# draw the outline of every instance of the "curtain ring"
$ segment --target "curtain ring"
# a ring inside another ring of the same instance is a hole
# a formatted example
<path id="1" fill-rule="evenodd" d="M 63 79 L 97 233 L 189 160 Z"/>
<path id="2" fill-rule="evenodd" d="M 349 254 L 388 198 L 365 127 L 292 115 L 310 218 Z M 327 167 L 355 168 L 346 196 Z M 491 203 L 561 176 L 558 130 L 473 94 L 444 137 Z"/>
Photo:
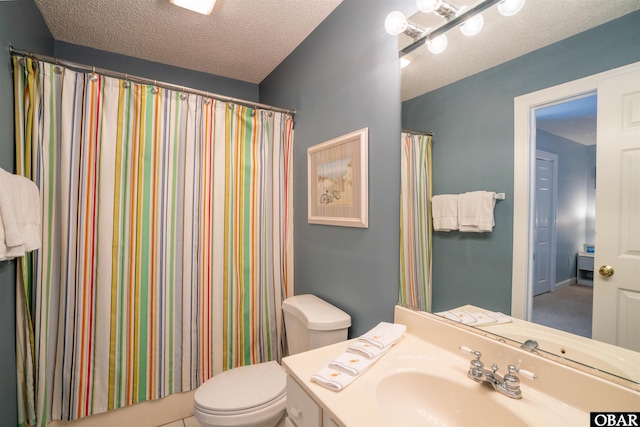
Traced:
<path id="1" fill-rule="evenodd" d="M 59 75 L 62 74 L 62 67 L 60 67 L 59 63 L 59 59 L 56 57 L 54 58 L 55 62 L 54 73 Z"/>
<path id="2" fill-rule="evenodd" d="M 206 95 L 206 99 L 205 97 L 204 103 L 205 105 L 209 105 L 211 102 L 211 100 L 209 96 L 209 94 L 207 91 Z"/>
<path id="3" fill-rule="evenodd" d="M 92 72 L 89 77 L 89 80 L 93 82 L 96 82 L 98 79 L 98 77 L 95 71 L 95 67 L 96 66 L 92 67 Z"/>
<path id="4" fill-rule="evenodd" d="M 124 81 L 123 79 L 122 86 L 123 88 L 128 89 L 130 86 L 130 82 L 128 80 L 128 74 L 125 74 Z"/>
<path id="5" fill-rule="evenodd" d="M 185 91 L 185 87 L 183 85 L 182 89 L 182 93 L 180 95 L 180 99 L 183 100 L 187 99 L 187 94 L 183 91 Z"/>
<path id="6" fill-rule="evenodd" d="M 158 81 L 154 80 L 154 86 L 151 90 L 151 93 L 155 95 L 156 94 L 158 94 L 159 90 L 159 88 L 157 86 L 157 82 Z"/>

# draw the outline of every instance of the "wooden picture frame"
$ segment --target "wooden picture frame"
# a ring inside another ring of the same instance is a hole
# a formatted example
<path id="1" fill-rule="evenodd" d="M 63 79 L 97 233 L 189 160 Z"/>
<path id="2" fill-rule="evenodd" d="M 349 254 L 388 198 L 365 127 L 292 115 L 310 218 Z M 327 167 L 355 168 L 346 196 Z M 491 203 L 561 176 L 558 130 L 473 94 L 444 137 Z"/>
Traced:
<path id="1" fill-rule="evenodd" d="M 311 147 L 307 148 L 308 184 L 308 223 L 351 227 L 368 228 L 368 128 L 364 128 Z"/>

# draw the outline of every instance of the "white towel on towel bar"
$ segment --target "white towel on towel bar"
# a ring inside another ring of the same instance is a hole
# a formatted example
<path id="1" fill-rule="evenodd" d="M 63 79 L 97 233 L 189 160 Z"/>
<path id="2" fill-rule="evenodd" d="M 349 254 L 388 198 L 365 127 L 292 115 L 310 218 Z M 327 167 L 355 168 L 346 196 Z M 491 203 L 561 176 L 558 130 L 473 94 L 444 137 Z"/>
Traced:
<path id="1" fill-rule="evenodd" d="M 458 210 L 460 227 L 459 228 L 461 232 L 491 232 L 495 224 L 494 218 L 495 192 L 481 191 L 463 193 L 459 200 L 459 206 Z"/>
<path id="2" fill-rule="evenodd" d="M 19 175 L 12 174 L 0 168 L 0 261 L 22 256 L 27 252 L 40 248 L 41 244 L 41 216 L 40 199 L 38 187 L 30 180 Z"/>
<path id="3" fill-rule="evenodd" d="M 458 211 L 459 197 L 461 196 L 457 194 L 444 194 L 442 195 L 437 195 L 432 197 L 432 209 L 433 227 L 434 231 L 446 231 L 459 230 Z"/>

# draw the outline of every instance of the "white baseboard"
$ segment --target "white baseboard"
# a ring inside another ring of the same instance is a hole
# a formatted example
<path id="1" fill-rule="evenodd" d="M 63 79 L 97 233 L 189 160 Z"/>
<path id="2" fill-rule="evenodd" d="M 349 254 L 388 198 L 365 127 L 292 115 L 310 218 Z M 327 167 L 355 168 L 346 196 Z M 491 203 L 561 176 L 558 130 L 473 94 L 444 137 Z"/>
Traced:
<path id="1" fill-rule="evenodd" d="M 554 292 L 559 290 L 564 287 L 569 285 L 576 284 L 577 282 L 577 277 L 572 277 L 560 282 L 556 283 L 555 286 Z"/>

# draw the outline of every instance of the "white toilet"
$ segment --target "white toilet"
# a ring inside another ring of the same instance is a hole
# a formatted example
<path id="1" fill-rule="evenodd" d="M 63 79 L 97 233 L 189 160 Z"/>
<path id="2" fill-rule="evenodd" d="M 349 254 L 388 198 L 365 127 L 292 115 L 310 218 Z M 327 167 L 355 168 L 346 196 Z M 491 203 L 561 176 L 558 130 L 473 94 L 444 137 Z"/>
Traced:
<path id="1" fill-rule="evenodd" d="M 286 407 L 286 372 L 276 361 L 271 361 L 227 370 L 209 379 L 196 390 L 194 400 L 194 415 L 200 424 L 207 427 L 224 426 L 247 427 L 274 427 L 283 419 Z M 346 340 L 348 327 L 352 324 L 350 316 L 341 310 L 313 295 L 298 295 L 286 299 L 283 303 L 284 320 L 287 339 L 287 351 L 290 355 Z"/>

